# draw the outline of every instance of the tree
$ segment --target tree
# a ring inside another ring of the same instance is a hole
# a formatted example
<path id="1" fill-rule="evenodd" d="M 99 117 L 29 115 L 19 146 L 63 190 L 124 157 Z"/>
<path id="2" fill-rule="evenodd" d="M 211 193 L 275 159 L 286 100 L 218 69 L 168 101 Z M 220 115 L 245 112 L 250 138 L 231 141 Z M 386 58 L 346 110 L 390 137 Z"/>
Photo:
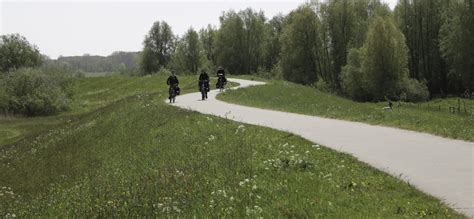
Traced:
<path id="1" fill-rule="evenodd" d="M 281 66 L 283 73 L 283 77 L 287 80 L 304 84 L 313 84 L 318 78 L 323 79 L 323 72 L 328 68 L 328 58 L 325 54 L 323 42 L 324 42 L 320 35 L 321 25 L 320 21 L 313 10 L 308 6 L 303 6 L 291 12 L 288 16 L 284 26 L 281 38 Z"/>
<path id="2" fill-rule="evenodd" d="M 449 64 L 452 67 L 448 76 L 449 85 L 454 93 L 460 93 L 470 89 L 471 93 L 474 89 L 474 17 L 474 0 L 465 0 L 464 2 L 456 0 L 451 2 L 451 3 L 447 8 L 443 16 L 444 23 L 443 24 L 440 31 L 440 45 L 442 56 Z"/>
<path id="3" fill-rule="evenodd" d="M 201 67 L 202 55 L 203 54 L 202 50 L 202 46 L 199 40 L 199 38 L 198 34 L 194 29 L 190 28 L 184 37 L 185 47 L 185 57 L 188 69 L 194 74 L 198 73 L 198 69 Z"/>
<path id="4" fill-rule="evenodd" d="M 199 68 L 200 69 L 204 59 L 204 53 L 198 34 L 194 29 L 190 28 L 187 32 L 183 37 L 183 38 L 178 41 L 176 50 L 172 57 L 170 65 L 172 69 L 183 72 L 186 72 L 194 74 L 198 73 Z"/>
<path id="5" fill-rule="evenodd" d="M 420 80 L 427 80 L 430 93 L 447 93 L 447 84 L 448 66 L 441 56 L 439 40 L 439 34 L 442 23 L 442 12 L 446 5 L 450 1 L 436 0 L 401 0 L 395 8 L 395 16 L 401 29 L 405 36 L 409 50 L 409 62 L 410 77 Z"/>
<path id="6" fill-rule="evenodd" d="M 207 60 L 213 64 L 215 64 L 216 60 L 215 55 L 215 41 L 217 30 L 209 24 L 204 30 L 204 28 L 199 31 L 199 38 L 203 47 L 206 57 Z"/>
<path id="7" fill-rule="evenodd" d="M 363 69 L 369 82 L 368 86 L 368 90 L 371 95 L 373 100 L 383 100 L 384 97 L 389 96 L 393 97 L 398 95 L 401 90 L 400 84 L 404 79 L 408 78 L 407 56 L 408 52 L 404 36 L 396 27 L 391 18 L 378 17 L 371 25 L 363 48 L 365 55 L 363 62 Z"/>
<path id="8" fill-rule="evenodd" d="M 342 87 L 345 93 L 351 98 L 355 100 L 362 100 L 360 101 L 371 99 L 368 95 L 369 91 L 367 90 L 369 82 L 365 80 L 363 70 L 361 65 L 364 59 L 362 49 L 352 48 L 349 52 L 347 59 L 347 64 L 342 68 L 341 77 Z"/>
<path id="9" fill-rule="evenodd" d="M 376 15 L 378 15 L 390 13 L 388 8 L 382 4 L 381 4 L 379 0 L 328 0 L 328 1 L 319 5 L 316 5 L 317 11 L 322 20 L 323 27 L 328 36 L 327 43 L 332 65 L 331 68 L 327 74 L 327 82 L 337 91 L 340 87 L 340 76 L 341 69 L 347 62 L 348 51 L 352 48 L 360 48 L 364 42 L 370 20 Z"/>
<path id="10" fill-rule="evenodd" d="M 220 17 L 221 27 L 217 33 L 215 50 L 217 64 L 223 66 L 233 73 L 242 73 L 249 74 L 258 71 L 258 68 L 263 65 L 263 46 L 265 31 L 264 27 L 265 19 L 263 12 L 255 12 L 251 9 L 247 9 L 238 13 L 231 11 L 225 13 Z"/>
<path id="11" fill-rule="evenodd" d="M 385 17 L 379 16 L 371 24 L 364 44 L 357 52 L 356 48 L 349 53 L 349 63 L 343 68 L 342 79 L 344 88 L 346 93 L 353 98 L 364 101 L 380 101 L 387 97 L 392 98 L 397 98 L 407 90 L 405 85 L 422 86 L 422 84 L 414 83 L 408 79 L 408 50 L 406 45 L 404 36 L 396 26 L 393 20 L 389 17 Z M 424 90 L 416 88 L 411 90 Z"/>
<path id="12" fill-rule="evenodd" d="M 270 70 L 278 63 L 280 56 L 281 48 L 280 41 L 281 35 L 283 28 L 283 24 L 286 18 L 282 14 L 278 14 L 266 23 L 265 24 L 265 28 L 266 34 L 264 44 L 264 55 L 263 53 L 264 59 L 263 64 L 266 70 Z"/>
<path id="13" fill-rule="evenodd" d="M 0 72 L 5 72 L 23 67 L 34 67 L 42 65 L 42 57 L 37 47 L 29 43 L 26 38 L 18 34 L 13 34 L 9 35 L 2 35 L 0 38 Z"/>
<path id="14" fill-rule="evenodd" d="M 142 55 L 140 64 L 143 71 L 148 74 L 159 71 L 160 68 L 166 66 L 170 60 L 171 56 L 174 51 L 175 47 L 175 38 L 172 32 L 171 28 L 167 23 L 163 21 L 162 22 L 156 21 L 153 25 L 149 32 L 145 37 L 145 39 L 143 43 L 144 47 Z"/>

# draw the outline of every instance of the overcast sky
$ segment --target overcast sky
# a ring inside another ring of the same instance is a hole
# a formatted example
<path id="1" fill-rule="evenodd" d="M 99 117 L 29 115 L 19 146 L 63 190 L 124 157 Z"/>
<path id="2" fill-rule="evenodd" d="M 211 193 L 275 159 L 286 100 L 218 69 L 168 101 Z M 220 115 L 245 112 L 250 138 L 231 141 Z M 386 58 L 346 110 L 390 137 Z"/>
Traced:
<path id="1" fill-rule="evenodd" d="M 225 11 L 232 9 L 237 11 L 249 7 L 258 10 L 263 10 L 268 19 L 279 13 L 287 14 L 307 0 L 176 0 L 165 0 L 127 1 L 95 0 L 44 1 L 0 0 L 0 35 L 18 33 L 26 37 L 30 43 L 37 45 L 42 53 L 54 58 L 61 56 L 82 55 L 86 53 L 93 55 L 108 55 L 115 51 L 138 51 L 142 49 L 142 42 L 145 35 L 155 21 L 163 20 L 170 24 L 174 33 L 181 35 L 191 26 L 198 30 L 208 24 L 219 26 L 219 16 Z M 398 0 L 385 0 L 392 9 Z"/>

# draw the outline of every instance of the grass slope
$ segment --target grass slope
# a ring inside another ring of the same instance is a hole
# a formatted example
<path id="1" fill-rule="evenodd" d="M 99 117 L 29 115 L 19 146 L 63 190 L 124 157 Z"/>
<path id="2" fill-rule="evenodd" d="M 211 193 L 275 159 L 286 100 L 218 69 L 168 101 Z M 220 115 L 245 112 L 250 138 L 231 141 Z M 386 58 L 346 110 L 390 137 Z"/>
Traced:
<path id="1" fill-rule="evenodd" d="M 474 141 L 474 115 L 473 110 L 468 106 L 474 106 L 474 100 L 465 100 L 468 109 L 472 113 L 452 114 L 447 110 L 449 106 L 457 106 L 457 99 L 453 99 L 437 100 L 421 104 L 413 104 L 405 103 L 400 107 L 395 106 L 393 112 L 382 111 L 382 108 L 386 106 L 386 103 L 359 103 L 330 94 L 319 91 L 313 88 L 282 81 L 273 81 L 268 84 L 263 86 L 257 86 L 246 89 L 236 90 L 218 95 L 218 99 L 229 102 L 258 107 L 303 114 L 323 116 L 323 117 L 362 122 L 372 124 L 389 126 L 417 131 L 430 133 L 446 137 L 471 141 Z M 438 110 L 440 106 L 442 110 Z"/>
<path id="2" fill-rule="evenodd" d="M 73 88 L 75 95 L 69 111 L 53 116 L 25 118 L 20 117 L 6 118 L 0 116 L 0 146 L 13 143 L 22 139 L 34 137 L 39 133 L 69 121 L 81 115 L 98 109 L 123 98 L 132 95 L 147 92 L 153 92 L 166 91 L 166 76 L 131 77 L 120 75 L 114 75 L 108 77 L 86 78 L 78 79 Z M 181 86 L 185 91 L 195 89 L 196 83 L 196 77 L 185 76 L 187 77 L 180 77 Z"/>
<path id="3" fill-rule="evenodd" d="M 35 216 L 52 217 L 135 217 L 139 216 L 184 217 L 257 217 L 410 217 L 421 216 L 444 217 L 462 217 L 435 199 L 420 192 L 406 183 L 368 166 L 349 156 L 312 143 L 294 135 L 265 128 L 242 124 L 173 107 L 164 103 L 165 93 L 162 84 L 152 88 L 155 84 L 142 85 L 144 79 L 124 77 L 109 79 L 87 79 L 77 87 L 85 95 L 73 111 L 85 112 L 32 137 L 26 138 L 13 144 L 0 146 L 0 217 L 30 217 Z M 184 86 L 186 92 L 194 91 L 195 86 Z M 155 93 L 144 92 L 147 85 Z M 128 95 L 132 95 L 116 101 L 108 101 Z M 152 77 L 148 79 L 162 81 Z"/>

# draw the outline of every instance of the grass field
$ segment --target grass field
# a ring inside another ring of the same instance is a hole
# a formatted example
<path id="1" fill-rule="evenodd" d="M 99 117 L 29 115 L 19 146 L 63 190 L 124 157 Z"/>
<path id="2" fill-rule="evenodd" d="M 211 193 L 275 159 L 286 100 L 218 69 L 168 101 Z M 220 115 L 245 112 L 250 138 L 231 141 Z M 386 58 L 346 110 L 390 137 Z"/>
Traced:
<path id="1" fill-rule="evenodd" d="M 32 119 L 20 119 L 19 124 L 32 127 L 39 126 L 41 121 L 51 122 L 35 132 L 24 131 L 13 144 L 0 144 L 0 217 L 136 217 L 140 216 L 161 217 L 335 217 L 463 217 L 435 199 L 420 192 L 408 184 L 368 166 L 345 154 L 339 153 L 290 134 L 269 129 L 242 124 L 177 108 L 164 103 L 166 89 L 161 77 L 140 78 L 120 76 L 113 76 L 109 78 L 85 78 L 76 85 L 78 93 L 71 111 L 62 115 Z M 183 92 L 196 91 L 195 77 L 181 79 Z"/>
<path id="2" fill-rule="evenodd" d="M 113 75 L 106 77 L 84 78 L 78 79 L 73 88 L 75 95 L 69 111 L 53 116 L 28 118 L 16 117 L 5 118 L 0 116 L 0 146 L 6 144 L 12 143 L 26 137 L 34 136 L 41 132 L 66 122 L 81 115 L 111 104 L 113 102 L 128 96 L 141 93 L 166 92 L 166 76 L 131 77 L 119 75 Z M 194 88 L 196 77 L 180 77 L 181 87 L 190 91 Z"/>
<path id="3" fill-rule="evenodd" d="M 434 100 L 426 103 L 418 104 L 402 103 L 401 106 L 394 102 L 394 110 L 390 112 L 382 110 L 388 103 L 359 103 L 330 94 L 319 91 L 313 88 L 282 81 L 272 81 L 268 84 L 263 86 L 257 86 L 246 89 L 232 91 L 219 95 L 218 99 L 226 101 L 245 105 L 303 114 L 323 116 L 323 117 L 362 122 L 372 124 L 389 126 L 417 131 L 430 133 L 441 136 L 470 141 L 474 141 L 474 100 L 462 100 L 461 109 L 461 113 L 454 114 L 449 112 L 448 108 L 451 106 L 458 106 L 458 99 L 453 98 L 440 100 Z M 467 113 L 464 113 L 464 101 L 466 104 L 466 109 Z"/>

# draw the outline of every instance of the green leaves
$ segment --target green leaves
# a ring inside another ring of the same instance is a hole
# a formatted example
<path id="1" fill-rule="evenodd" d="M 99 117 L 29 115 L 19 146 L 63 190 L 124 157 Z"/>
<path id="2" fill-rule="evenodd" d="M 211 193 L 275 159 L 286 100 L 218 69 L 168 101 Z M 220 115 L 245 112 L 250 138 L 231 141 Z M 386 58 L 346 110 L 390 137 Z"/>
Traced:
<path id="1" fill-rule="evenodd" d="M 158 72 L 160 68 L 166 66 L 170 60 L 171 56 L 175 49 L 175 38 L 172 31 L 170 26 L 164 21 L 156 21 L 153 25 L 145 39 L 143 43 L 144 47 L 140 63 L 141 68 L 144 73 L 149 74 L 154 72 Z"/>
<path id="2" fill-rule="evenodd" d="M 0 109 L 2 109 L 6 112 L 18 113 L 29 116 L 50 115 L 68 109 L 70 101 L 71 95 L 69 88 L 71 84 L 71 77 L 65 73 L 49 72 L 45 72 L 39 69 L 20 69 L 5 77 L 0 82 L 6 85 L 0 91 Z"/>
<path id="3" fill-rule="evenodd" d="M 41 55 L 37 47 L 29 43 L 26 38 L 18 34 L 12 34 L 8 35 L 4 35 L 0 36 L 0 72 L 6 72 L 10 70 L 14 70 L 23 67 L 33 67 L 41 65 L 42 61 Z"/>
<path id="4" fill-rule="evenodd" d="M 255 73 L 263 64 L 263 47 L 265 40 L 265 25 L 264 27 L 265 18 L 262 11 L 256 12 L 249 8 L 245 10 L 237 12 L 231 11 L 227 12 L 220 18 L 221 22 L 221 26 L 217 33 L 216 40 L 216 58 L 217 64 L 224 67 L 229 70 L 229 72 L 237 74 L 246 74 Z"/>
<path id="5" fill-rule="evenodd" d="M 192 28 L 190 28 L 183 37 L 183 38 L 179 40 L 177 44 L 177 48 L 171 58 L 170 67 L 174 70 L 181 72 L 189 73 L 193 74 L 197 74 L 203 63 L 204 57 L 204 52 L 198 33 Z"/>
<path id="6" fill-rule="evenodd" d="M 321 76 L 328 60 L 325 58 L 323 50 L 323 45 L 320 34 L 321 23 L 315 12 L 308 6 L 305 6 L 297 9 L 289 14 L 285 23 L 281 39 L 281 65 L 283 73 L 283 77 L 287 80 L 304 84 L 310 84 L 315 82 L 317 78 Z"/>

